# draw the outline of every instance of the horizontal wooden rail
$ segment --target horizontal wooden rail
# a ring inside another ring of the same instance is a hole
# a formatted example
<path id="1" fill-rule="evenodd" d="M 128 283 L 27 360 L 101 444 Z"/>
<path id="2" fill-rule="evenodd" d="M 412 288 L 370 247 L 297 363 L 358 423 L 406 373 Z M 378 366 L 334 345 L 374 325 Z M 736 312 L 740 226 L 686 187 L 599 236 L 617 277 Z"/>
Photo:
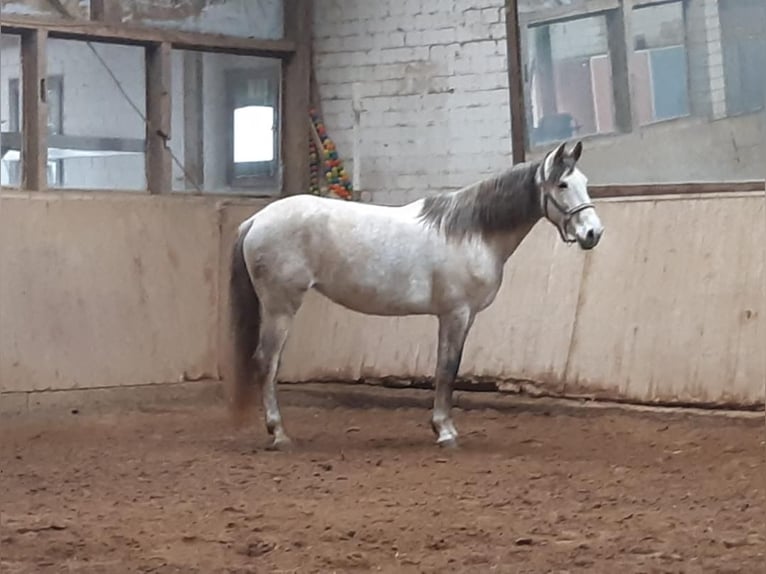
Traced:
<path id="1" fill-rule="evenodd" d="M 48 149 L 54 148 L 78 151 L 102 151 L 117 152 L 144 153 L 146 146 L 145 140 L 137 138 L 106 137 L 96 136 L 82 136 L 58 134 L 48 134 Z M 0 132 L 0 149 L 4 153 L 9 150 L 20 151 L 24 143 L 21 132 Z"/>
<path id="2" fill-rule="evenodd" d="M 4 16 L 0 27 L 3 34 L 20 34 L 27 31 L 44 30 L 52 38 L 145 46 L 167 42 L 177 49 L 230 53 L 262 57 L 289 58 L 295 52 L 295 42 L 286 40 L 240 38 L 215 34 L 181 31 L 164 28 L 130 24 L 112 24 L 88 21 L 68 21 L 26 17 Z"/>
<path id="3" fill-rule="evenodd" d="M 613 198 L 647 196 L 695 194 L 711 194 L 757 192 L 766 190 L 766 182 L 762 180 L 749 180 L 747 181 L 715 182 L 698 182 L 663 184 L 628 184 L 594 185 L 589 186 L 589 192 L 592 198 Z"/>
<path id="4" fill-rule="evenodd" d="M 677 195 L 704 195 L 721 194 L 719 195 L 759 192 L 766 192 L 766 183 L 762 181 L 750 181 L 746 182 L 687 184 L 669 184 L 589 186 L 590 196 L 595 199 L 670 196 Z M 229 190 L 212 190 L 205 190 L 204 195 L 220 199 L 253 200 L 266 199 L 270 201 L 279 197 L 262 190 L 257 190 L 236 192 Z M 124 193 L 132 195 L 145 195 L 147 190 L 89 189 L 79 189 L 55 188 L 56 192 L 108 195 L 112 195 L 116 193 Z M 20 191 L 17 187 L 2 186 L 0 190 L 5 193 L 12 193 Z M 172 194 L 173 197 L 186 198 L 193 197 L 188 193 L 179 192 Z"/>

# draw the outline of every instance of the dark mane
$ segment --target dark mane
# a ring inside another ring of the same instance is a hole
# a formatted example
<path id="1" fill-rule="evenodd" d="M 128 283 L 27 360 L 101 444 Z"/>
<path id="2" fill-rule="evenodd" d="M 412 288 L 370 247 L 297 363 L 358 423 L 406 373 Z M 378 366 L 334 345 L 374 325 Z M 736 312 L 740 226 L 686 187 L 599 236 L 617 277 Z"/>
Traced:
<path id="1" fill-rule="evenodd" d="M 521 225 L 532 223 L 541 217 L 541 213 L 535 177 L 540 162 L 518 164 L 498 175 L 471 185 L 457 191 L 432 196 L 425 198 L 420 214 L 421 220 L 443 231 L 447 237 L 459 239 L 472 234 L 490 235 L 502 232 L 508 232 Z"/>

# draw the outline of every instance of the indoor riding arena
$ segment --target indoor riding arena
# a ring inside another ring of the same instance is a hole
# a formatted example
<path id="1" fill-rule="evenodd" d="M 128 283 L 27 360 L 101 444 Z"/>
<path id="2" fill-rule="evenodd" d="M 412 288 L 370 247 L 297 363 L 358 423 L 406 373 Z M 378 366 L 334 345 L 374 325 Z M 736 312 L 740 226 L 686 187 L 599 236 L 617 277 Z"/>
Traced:
<path id="1" fill-rule="evenodd" d="M 443 573 L 762 573 L 766 557 L 766 287 L 766 2 L 756 0 L 0 0 L 0 573 Z M 232 286 L 243 276 L 252 306 L 247 314 Z M 239 346 L 246 326 L 254 346 Z"/>

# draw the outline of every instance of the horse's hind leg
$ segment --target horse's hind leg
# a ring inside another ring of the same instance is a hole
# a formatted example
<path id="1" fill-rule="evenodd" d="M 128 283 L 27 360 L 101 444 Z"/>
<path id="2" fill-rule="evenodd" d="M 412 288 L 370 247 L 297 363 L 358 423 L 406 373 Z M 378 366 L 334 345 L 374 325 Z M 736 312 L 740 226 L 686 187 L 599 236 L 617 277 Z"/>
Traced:
<path id="1" fill-rule="evenodd" d="M 284 429 L 277 397 L 277 377 L 281 357 L 293 318 L 293 315 L 282 314 L 269 316 L 262 322 L 259 348 L 256 355 L 259 373 L 262 383 L 262 397 L 265 414 L 266 429 L 273 438 L 273 448 L 282 449 L 290 446 L 291 441 Z"/>
<path id="2" fill-rule="evenodd" d="M 446 447 L 456 447 L 458 434 L 453 422 L 451 414 L 453 387 L 461 361 L 466 336 L 473 322 L 474 315 L 469 309 L 461 309 L 439 317 L 439 334 L 437 364 L 435 380 L 435 396 L 432 417 L 432 427 L 437 437 L 437 444 Z"/>
<path id="3" fill-rule="evenodd" d="M 262 318 L 259 347 L 256 353 L 256 359 L 259 377 L 262 384 L 262 397 L 265 414 L 265 421 L 268 432 L 273 438 L 273 448 L 284 449 L 290 446 L 291 441 L 284 428 L 277 398 L 277 377 L 284 347 L 295 314 L 300 306 L 304 291 L 289 296 L 284 291 L 280 295 L 278 303 L 265 298 L 262 302 Z"/>

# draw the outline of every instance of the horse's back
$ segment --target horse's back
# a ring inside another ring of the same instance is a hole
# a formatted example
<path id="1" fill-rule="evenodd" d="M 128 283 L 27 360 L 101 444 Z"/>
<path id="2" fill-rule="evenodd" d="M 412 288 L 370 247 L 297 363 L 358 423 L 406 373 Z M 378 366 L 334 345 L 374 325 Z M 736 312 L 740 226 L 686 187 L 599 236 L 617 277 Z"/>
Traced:
<path id="1" fill-rule="evenodd" d="M 417 202 L 401 207 L 391 207 L 359 202 L 352 202 L 316 196 L 308 194 L 302 194 L 281 198 L 269 204 L 251 216 L 248 221 L 252 221 L 255 226 L 279 227 L 287 229 L 293 226 L 301 226 L 316 220 L 326 220 L 329 216 L 340 220 L 349 217 L 366 219 L 397 219 L 404 209 L 410 213 Z"/>
<path id="2" fill-rule="evenodd" d="M 241 231 L 248 222 L 252 230 L 250 234 L 254 236 L 261 235 L 264 241 L 270 240 L 274 234 L 281 235 L 298 233 L 329 236 L 358 228 L 369 229 L 371 225 L 377 232 L 396 229 L 400 233 L 404 227 L 416 232 L 416 227 L 422 227 L 417 218 L 419 209 L 416 202 L 400 207 L 393 207 L 364 203 L 338 200 L 305 194 L 282 198 L 269 204 L 254 214 L 240 226 Z M 359 239 L 363 240 L 364 233 L 358 235 Z"/>

